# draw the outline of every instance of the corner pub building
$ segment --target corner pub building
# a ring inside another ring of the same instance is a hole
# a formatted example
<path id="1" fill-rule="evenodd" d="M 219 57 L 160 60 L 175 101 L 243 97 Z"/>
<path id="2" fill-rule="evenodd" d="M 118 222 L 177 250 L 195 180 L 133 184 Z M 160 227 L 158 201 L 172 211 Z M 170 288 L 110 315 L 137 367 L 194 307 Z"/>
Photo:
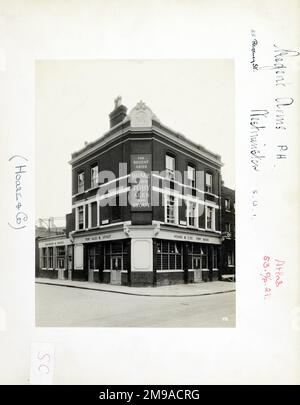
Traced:
<path id="1" fill-rule="evenodd" d="M 151 286 L 219 280 L 221 276 L 220 260 L 221 254 L 221 159 L 219 155 L 211 152 L 162 124 L 149 108 L 141 101 L 128 113 L 119 96 L 115 101 L 115 108 L 110 114 L 110 130 L 101 137 L 72 155 L 70 163 L 72 167 L 72 212 L 66 216 L 66 233 L 64 237 L 60 236 L 39 239 L 40 264 L 36 276 L 135 286 Z"/>

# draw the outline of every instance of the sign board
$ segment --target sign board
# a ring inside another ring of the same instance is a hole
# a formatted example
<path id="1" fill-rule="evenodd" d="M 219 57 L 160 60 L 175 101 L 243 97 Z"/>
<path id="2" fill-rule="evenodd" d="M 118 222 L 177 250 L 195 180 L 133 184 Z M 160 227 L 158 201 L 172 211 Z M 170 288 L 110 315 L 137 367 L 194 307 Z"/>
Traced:
<path id="1" fill-rule="evenodd" d="M 212 244 L 220 244 L 221 242 L 221 237 L 215 236 L 208 236 L 200 235 L 184 232 L 176 232 L 160 230 L 160 232 L 155 236 L 160 239 L 177 240 L 177 241 L 194 242 Z"/>
<path id="2" fill-rule="evenodd" d="M 151 201 L 151 181 L 152 159 L 152 154 L 131 154 L 131 166 L 130 183 L 131 181 L 130 197 L 131 211 L 147 211 L 152 210 Z"/>
<path id="3" fill-rule="evenodd" d="M 125 239 L 129 237 L 123 232 L 125 231 L 116 231 L 118 232 L 102 233 L 96 234 L 88 236 L 74 237 L 74 242 L 77 243 L 90 243 L 102 241 L 108 241 L 112 240 Z"/>
<path id="4" fill-rule="evenodd" d="M 65 238 L 60 238 L 62 239 L 50 240 L 52 239 L 41 241 L 39 243 L 39 248 L 49 247 L 62 246 L 70 245 L 71 243 L 69 239 Z"/>

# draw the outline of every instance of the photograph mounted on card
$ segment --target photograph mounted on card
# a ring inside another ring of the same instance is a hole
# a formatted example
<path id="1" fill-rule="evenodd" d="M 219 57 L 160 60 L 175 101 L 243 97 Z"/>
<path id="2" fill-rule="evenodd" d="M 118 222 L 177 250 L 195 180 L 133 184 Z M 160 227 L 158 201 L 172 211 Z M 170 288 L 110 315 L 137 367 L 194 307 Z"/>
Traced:
<path id="1" fill-rule="evenodd" d="M 90 60 L 73 61 L 45 60 L 36 62 L 36 145 L 37 171 L 36 196 L 37 206 L 36 229 L 36 326 L 213 327 L 235 327 L 235 258 L 234 61 L 230 59 L 182 60 Z M 72 304 L 75 309 L 80 302 L 80 310 L 69 313 L 68 306 Z M 50 163 L 55 155 L 55 165 Z M 56 199 L 51 198 L 56 189 Z"/>

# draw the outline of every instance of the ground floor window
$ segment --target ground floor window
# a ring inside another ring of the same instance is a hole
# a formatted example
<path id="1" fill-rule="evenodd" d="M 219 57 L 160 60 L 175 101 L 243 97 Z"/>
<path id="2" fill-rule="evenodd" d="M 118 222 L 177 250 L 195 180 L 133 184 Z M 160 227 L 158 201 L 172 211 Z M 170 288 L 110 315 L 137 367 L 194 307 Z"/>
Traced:
<path id="1" fill-rule="evenodd" d="M 42 268 L 46 269 L 47 267 L 47 248 L 42 248 Z"/>
<path id="2" fill-rule="evenodd" d="M 57 249 L 57 267 L 60 269 L 65 269 L 65 246 L 59 246 L 55 249 Z"/>
<path id="3" fill-rule="evenodd" d="M 189 243 L 188 248 L 188 265 L 189 269 L 207 269 L 208 267 L 208 246 L 197 243 Z"/>
<path id="4" fill-rule="evenodd" d="M 99 257 L 99 250 L 96 246 L 92 246 L 88 248 L 88 263 L 89 269 L 95 270 L 98 269 Z"/>
<path id="5" fill-rule="evenodd" d="M 111 270 L 128 270 L 129 265 L 129 261 L 128 257 L 129 253 L 129 246 L 127 241 L 113 241 L 115 242 L 104 243 L 104 269 Z"/>
<path id="6" fill-rule="evenodd" d="M 183 270 L 183 247 L 181 242 L 158 240 L 157 243 L 157 270 L 169 270 L 178 269 Z"/>
<path id="7" fill-rule="evenodd" d="M 54 267 L 54 260 L 53 247 L 49 247 L 48 250 L 48 267 L 51 269 L 55 268 Z"/>

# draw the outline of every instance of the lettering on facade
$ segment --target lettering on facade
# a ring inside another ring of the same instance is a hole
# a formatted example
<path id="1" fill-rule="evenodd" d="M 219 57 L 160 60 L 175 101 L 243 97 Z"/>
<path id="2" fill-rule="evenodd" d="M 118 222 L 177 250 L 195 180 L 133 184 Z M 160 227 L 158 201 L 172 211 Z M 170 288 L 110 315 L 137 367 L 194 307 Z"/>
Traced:
<path id="1" fill-rule="evenodd" d="M 134 211 L 139 210 L 151 210 L 151 181 L 152 159 L 152 154 L 131 154 L 131 182 L 130 199 L 131 207 Z"/>
<path id="2" fill-rule="evenodd" d="M 172 238 L 176 240 L 189 241 L 207 243 L 220 243 L 219 240 L 218 240 L 211 238 L 201 236 L 193 235 L 175 234 L 171 235 L 168 235 L 168 238 L 172 237 Z M 161 235 L 160 237 L 162 237 Z"/>

